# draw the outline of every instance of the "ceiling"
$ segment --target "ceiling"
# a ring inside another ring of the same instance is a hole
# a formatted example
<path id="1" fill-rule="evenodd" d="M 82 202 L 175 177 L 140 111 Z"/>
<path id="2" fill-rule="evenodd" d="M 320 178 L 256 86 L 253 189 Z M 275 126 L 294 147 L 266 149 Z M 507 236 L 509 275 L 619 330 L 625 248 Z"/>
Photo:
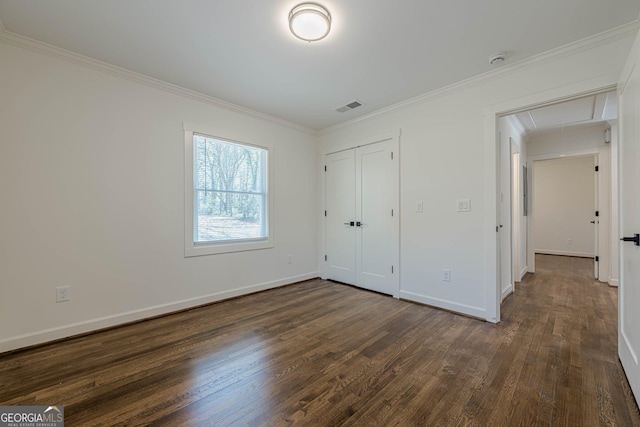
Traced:
<path id="1" fill-rule="evenodd" d="M 0 19 L 5 31 L 34 39 L 313 129 L 323 129 L 493 69 L 487 58 L 499 51 L 507 52 L 507 64 L 526 59 L 543 52 L 637 20 L 640 13 L 640 2 L 636 0 L 560 0 L 544 3 L 528 0 L 319 0 L 332 14 L 332 31 L 326 39 L 310 44 L 294 37 L 288 30 L 287 14 L 300 0 L 0 0 Z M 342 113 L 334 110 L 355 100 L 361 101 L 362 107 Z"/>
<path id="2" fill-rule="evenodd" d="M 607 121 L 616 120 L 618 111 L 617 106 L 617 95 L 615 91 L 602 93 L 530 110 L 518 113 L 514 115 L 521 125 L 527 135 L 533 135 L 583 126 L 587 126 Z"/>

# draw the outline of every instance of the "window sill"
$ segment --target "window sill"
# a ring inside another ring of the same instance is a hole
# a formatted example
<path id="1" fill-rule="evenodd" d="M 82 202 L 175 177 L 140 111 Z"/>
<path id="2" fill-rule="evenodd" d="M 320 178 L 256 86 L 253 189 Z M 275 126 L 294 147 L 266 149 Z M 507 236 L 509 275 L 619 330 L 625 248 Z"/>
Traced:
<path id="1" fill-rule="evenodd" d="M 268 239 L 243 242 L 213 243 L 209 244 L 195 245 L 192 244 L 185 247 L 185 258 L 218 254 L 240 252 L 273 248 L 274 246 L 272 237 Z"/>

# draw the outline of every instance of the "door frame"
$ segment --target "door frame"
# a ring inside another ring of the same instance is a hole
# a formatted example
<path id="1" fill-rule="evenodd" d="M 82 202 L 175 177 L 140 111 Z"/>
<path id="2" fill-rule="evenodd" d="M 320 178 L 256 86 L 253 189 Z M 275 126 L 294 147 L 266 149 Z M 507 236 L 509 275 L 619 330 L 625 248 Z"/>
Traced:
<path id="1" fill-rule="evenodd" d="M 500 141 L 498 137 L 498 121 L 500 117 L 506 116 L 528 110 L 571 100 L 590 95 L 617 89 L 617 76 L 603 76 L 575 83 L 489 106 L 483 110 L 485 121 L 484 153 L 485 175 L 484 215 L 486 220 L 484 233 L 485 251 L 485 274 L 484 279 L 486 294 L 486 320 L 495 323 L 500 322 L 501 315 L 500 308 L 502 295 L 500 281 L 501 251 L 499 235 L 500 213 L 499 195 L 500 191 Z"/>
<path id="2" fill-rule="evenodd" d="M 324 256 L 326 252 L 326 228 L 324 218 L 324 210 L 326 207 L 326 192 L 324 175 L 325 155 L 386 141 L 391 141 L 393 146 L 394 155 L 397 155 L 396 169 L 394 172 L 396 179 L 395 187 L 397 196 L 395 202 L 395 212 L 397 212 L 397 221 L 394 221 L 394 248 L 393 265 L 397 266 L 396 281 L 396 289 L 393 295 L 394 298 L 399 298 L 401 285 L 401 271 L 402 273 L 400 254 L 401 232 L 401 181 L 400 177 L 401 155 L 401 129 L 397 130 L 373 135 L 361 138 L 356 138 L 346 141 L 338 141 L 323 147 L 318 158 L 318 173 L 324 178 L 319 180 L 319 189 L 321 196 L 321 215 L 319 215 L 319 232 L 320 250 L 318 254 L 318 264 L 321 279 L 327 279 Z"/>
<path id="3" fill-rule="evenodd" d="M 530 190 L 529 196 L 530 206 L 528 219 L 527 230 L 528 237 L 527 244 L 528 272 L 535 273 L 535 211 L 533 207 L 535 203 L 535 176 L 536 170 L 535 163 L 548 160 L 587 157 L 593 157 L 596 165 L 600 165 L 600 153 L 598 148 L 568 152 L 562 155 L 558 154 L 554 154 L 531 156 L 527 158 L 527 169 L 531 179 L 528 183 Z M 597 242 L 599 229 L 596 224 L 594 247 L 594 261 L 599 252 L 599 248 Z M 597 195 L 599 185 L 600 175 L 594 171 L 594 190 Z M 596 196 L 594 198 L 594 204 L 593 211 L 598 210 L 599 202 Z"/>
<path id="4" fill-rule="evenodd" d="M 522 195 L 520 189 L 520 184 L 522 181 L 520 166 L 520 160 L 521 152 L 514 142 L 510 137 L 511 165 L 510 163 L 511 175 L 511 248 L 512 282 L 513 287 L 512 294 L 515 290 L 516 282 L 520 282 L 521 278 L 520 253 L 521 237 L 521 223 L 520 219 L 521 215 L 520 202 Z"/>

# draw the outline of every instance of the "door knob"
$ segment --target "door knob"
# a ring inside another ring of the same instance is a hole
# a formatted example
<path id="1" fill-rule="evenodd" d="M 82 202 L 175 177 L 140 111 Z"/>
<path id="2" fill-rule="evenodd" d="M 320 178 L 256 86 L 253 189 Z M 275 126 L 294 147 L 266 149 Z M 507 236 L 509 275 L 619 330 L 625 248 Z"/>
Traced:
<path id="1" fill-rule="evenodd" d="M 595 224 L 595 219 L 594 221 L 590 221 L 590 223 Z"/>
<path id="2" fill-rule="evenodd" d="M 353 227 L 354 225 L 354 221 L 350 221 L 352 222 L 347 222 L 343 224 L 346 225 Z"/>
<path id="3" fill-rule="evenodd" d="M 630 242 L 634 242 L 635 247 L 636 246 L 640 246 L 640 234 L 636 233 L 635 232 L 634 237 L 624 237 L 620 239 L 621 241 Z"/>

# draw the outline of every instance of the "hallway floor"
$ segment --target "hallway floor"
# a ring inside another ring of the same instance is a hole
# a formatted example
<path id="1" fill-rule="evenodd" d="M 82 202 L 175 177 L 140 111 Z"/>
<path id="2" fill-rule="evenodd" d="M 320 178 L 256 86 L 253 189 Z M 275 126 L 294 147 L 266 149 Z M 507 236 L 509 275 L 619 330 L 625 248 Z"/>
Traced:
<path id="1" fill-rule="evenodd" d="M 617 289 L 593 279 L 593 259 L 537 254 L 536 259 L 536 274 L 527 274 L 521 283 L 516 285 L 516 292 L 502 304 L 502 328 L 515 331 L 523 347 L 514 368 L 519 370 L 514 394 L 530 395 L 520 401 L 523 414 L 538 412 L 538 419 L 547 419 L 550 425 L 605 425 L 640 426 L 640 416 L 617 356 Z"/>

